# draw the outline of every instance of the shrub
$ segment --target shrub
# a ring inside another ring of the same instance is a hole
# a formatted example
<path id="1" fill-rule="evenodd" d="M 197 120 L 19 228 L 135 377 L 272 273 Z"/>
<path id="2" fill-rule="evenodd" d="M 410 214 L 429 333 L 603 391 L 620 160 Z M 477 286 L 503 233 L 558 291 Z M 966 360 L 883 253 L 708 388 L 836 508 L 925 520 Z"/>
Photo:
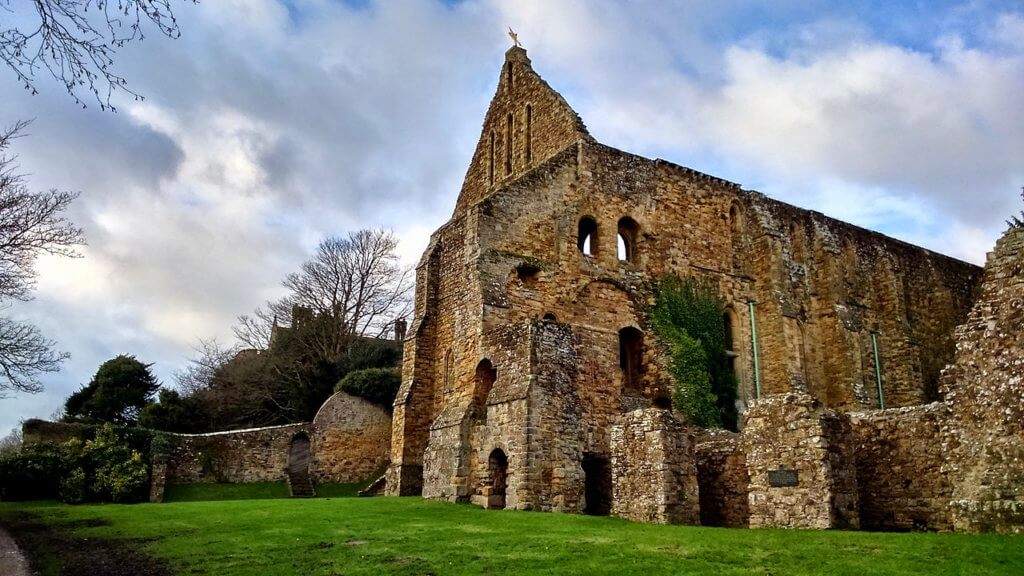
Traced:
<path id="1" fill-rule="evenodd" d="M 42 443 L 24 447 L 19 453 L 0 457 L 0 500 L 58 499 L 71 504 L 91 500 L 108 500 L 118 502 L 142 500 L 147 497 L 149 469 L 144 453 L 133 446 L 145 438 L 148 442 L 149 436 L 116 429 L 108 425 L 87 430 L 94 438 L 84 441 L 76 437 L 62 444 Z"/>
<path id="2" fill-rule="evenodd" d="M 401 382 L 401 374 L 399 369 L 370 368 L 351 372 L 338 382 L 336 386 L 336 391 L 343 392 L 360 397 L 391 410 Z"/>
<path id="3" fill-rule="evenodd" d="M 724 427 L 735 429 L 737 418 L 735 406 L 736 382 L 725 351 L 726 341 L 723 319 L 724 303 L 712 286 L 690 279 L 682 279 L 671 275 L 661 278 L 656 289 L 655 301 L 647 313 L 659 339 L 668 347 L 671 356 L 670 371 L 674 381 L 673 403 L 692 423 L 705 427 Z"/>
<path id="4" fill-rule="evenodd" d="M 119 438 L 111 426 L 105 425 L 98 431 L 95 439 L 86 443 L 86 452 L 95 468 L 92 489 L 95 496 L 101 499 L 119 502 L 143 499 L 148 479 L 148 467 L 139 452 L 131 448 Z"/>

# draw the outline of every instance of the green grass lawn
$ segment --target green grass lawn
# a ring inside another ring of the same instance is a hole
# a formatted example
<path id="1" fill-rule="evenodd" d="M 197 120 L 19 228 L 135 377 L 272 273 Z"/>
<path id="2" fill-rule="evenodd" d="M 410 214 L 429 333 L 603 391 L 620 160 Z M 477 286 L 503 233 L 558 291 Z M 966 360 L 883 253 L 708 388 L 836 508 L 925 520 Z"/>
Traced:
<path id="1" fill-rule="evenodd" d="M 32 518 L 51 527 L 58 534 L 65 529 L 93 544 L 109 539 L 132 539 L 130 545 L 153 557 L 164 560 L 176 574 L 246 575 L 339 574 L 618 574 L 622 573 L 748 575 L 841 574 L 864 576 L 875 574 L 1024 574 L 1024 537 L 918 533 L 904 534 L 822 531 L 744 530 L 638 524 L 607 517 L 487 510 L 417 498 L 368 498 L 273 499 L 125 505 L 61 505 L 50 503 L 0 503 L 0 522 L 17 530 L 17 519 Z M 36 556 L 56 555 L 44 548 L 31 550 Z"/>

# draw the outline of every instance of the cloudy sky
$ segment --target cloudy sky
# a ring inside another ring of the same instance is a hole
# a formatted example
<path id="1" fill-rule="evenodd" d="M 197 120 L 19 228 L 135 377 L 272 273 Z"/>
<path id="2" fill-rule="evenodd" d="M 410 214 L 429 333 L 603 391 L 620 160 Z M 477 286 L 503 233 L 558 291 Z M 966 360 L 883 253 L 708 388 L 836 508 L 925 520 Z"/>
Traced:
<path id="1" fill-rule="evenodd" d="M 61 372 L 45 377 L 46 392 L 0 400 L 0 434 L 25 417 L 48 417 L 103 361 L 119 353 L 136 354 L 170 385 L 199 337 L 229 342 L 235 317 L 280 294 L 279 280 L 302 261 L 321 237 L 370 226 L 390 226 L 401 236 L 403 257 L 413 262 L 452 209 L 509 41 L 504 30 L 516 28 L 538 71 L 575 106 L 596 138 L 610 145 L 706 171 L 775 197 L 980 264 L 1020 202 L 1024 171 L 1024 7 L 1018 2 L 828 2 L 823 0 L 639 2 L 563 0 L 456 2 L 433 0 L 209 0 L 177 8 L 183 36 L 175 41 L 153 35 L 120 53 L 117 68 L 146 101 L 120 100 L 118 114 L 78 108 L 53 81 L 39 80 L 40 95 L 27 94 L 9 72 L 0 72 L 0 125 L 34 117 L 30 132 L 14 149 L 33 187 L 82 191 L 69 216 L 86 231 L 89 244 L 80 260 L 42 259 L 36 300 L 6 312 L 35 323 L 72 356 Z"/>

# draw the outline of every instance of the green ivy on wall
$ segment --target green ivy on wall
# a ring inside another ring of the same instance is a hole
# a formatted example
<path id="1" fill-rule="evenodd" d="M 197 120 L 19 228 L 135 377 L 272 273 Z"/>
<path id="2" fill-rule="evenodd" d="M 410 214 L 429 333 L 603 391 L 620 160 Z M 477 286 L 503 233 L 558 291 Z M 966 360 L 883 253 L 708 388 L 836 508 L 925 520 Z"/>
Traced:
<path id="1" fill-rule="evenodd" d="M 736 379 L 726 353 L 726 337 L 723 319 L 726 305 L 716 290 L 709 284 L 690 278 L 682 279 L 674 275 L 666 275 L 660 279 L 656 287 L 654 303 L 648 311 L 649 319 L 658 338 L 668 347 L 671 357 L 669 369 L 674 381 L 673 404 L 690 422 L 703 427 L 736 429 L 737 415 L 735 404 L 737 392 Z"/>

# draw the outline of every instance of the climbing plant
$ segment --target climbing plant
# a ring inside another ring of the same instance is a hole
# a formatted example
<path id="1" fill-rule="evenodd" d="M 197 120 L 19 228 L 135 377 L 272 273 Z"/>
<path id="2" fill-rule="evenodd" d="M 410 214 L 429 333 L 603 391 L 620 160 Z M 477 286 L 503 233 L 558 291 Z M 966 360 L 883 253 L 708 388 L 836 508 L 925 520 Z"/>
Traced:
<path id="1" fill-rule="evenodd" d="M 726 304 L 711 285 L 692 279 L 682 279 L 674 275 L 665 275 L 656 285 L 654 302 L 647 314 L 657 336 L 668 348 L 671 356 L 669 369 L 674 381 L 673 405 L 693 423 L 703 427 L 736 429 L 736 378 L 730 366 L 726 352 L 726 337 L 723 319 Z"/>

